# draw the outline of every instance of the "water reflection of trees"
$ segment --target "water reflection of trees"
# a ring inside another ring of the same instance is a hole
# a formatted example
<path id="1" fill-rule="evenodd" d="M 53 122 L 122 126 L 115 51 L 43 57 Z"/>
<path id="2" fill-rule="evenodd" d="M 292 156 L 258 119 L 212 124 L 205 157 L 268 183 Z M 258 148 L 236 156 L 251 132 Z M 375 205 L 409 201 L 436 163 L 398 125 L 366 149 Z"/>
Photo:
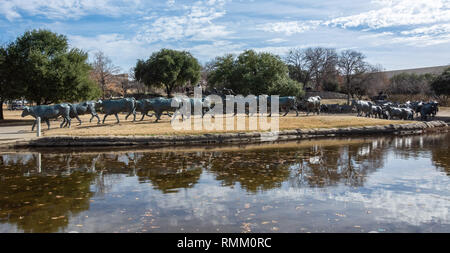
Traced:
<path id="1" fill-rule="evenodd" d="M 448 134 L 444 137 L 445 139 L 446 140 L 435 141 L 437 142 L 433 145 L 432 152 L 432 159 L 433 165 L 445 172 L 447 176 L 450 176 L 450 156 L 449 152 L 450 144 L 450 134 Z"/>
<path id="2" fill-rule="evenodd" d="M 85 173 L 80 170 L 75 170 L 69 174 L 65 173 L 64 164 L 56 162 L 65 160 L 65 156 L 58 156 L 48 159 L 48 164 L 49 168 L 44 168 L 40 174 L 36 167 L 38 160 L 38 154 L 28 154 L 26 155 L 6 155 L 0 156 L 0 222 L 4 223 L 17 224 L 18 228 L 26 232 L 55 232 L 67 226 L 70 216 L 75 215 L 85 210 L 89 210 L 89 199 L 93 196 L 89 188 L 94 177 L 93 173 Z M 42 164 L 46 164 L 47 159 L 45 157 Z"/>
<path id="3" fill-rule="evenodd" d="M 139 183 L 150 183 L 155 189 L 167 194 L 194 187 L 204 173 L 211 175 L 225 187 L 239 187 L 251 193 L 279 188 L 285 183 L 288 187 L 324 187 L 342 184 L 353 186 L 363 186 L 368 175 L 383 167 L 388 155 L 394 155 L 403 158 L 419 158 L 424 155 L 432 158 L 434 165 L 450 175 L 450 161 L 448 149 L 450 135 L 432 134 L 431 135 L 376 138 L 372 138 L 358 142 L 323 143 L 306 146 L 294 146 L 253 149 L 240 149 L 228 151 L 216 151 L 212 150 L 175 152 L 170 151 L 156 152 L 64 153 L 50 153 L 46 154 L 26 153 L 0 155 L 0 222 L 15 224 L 26 232 L 54 232 L 67 227 L 68 217 L 89 209 L 89 199 L 96 195 L 107 193 L 116 183 L 120 183 L 124 176 L 136 177 Z M 41 169 L 37 168 L 41 158 Z"/>
<path id="4" fill-rule="evenodd" d="M 199 180 L 203 170 L 202 169 L 205 163 L 203 153 L 195 153 L 183 154 L 171 152 L 165 153 L 148 153 L 139 158 L 137 174 L 140 182 L 151 182 L 154 187 L 155 188 L 162 191 L 163 193 L 178 192 L 178 189 L 185 188 L 192 188 Z"/>
<path id="5" fill-rule="evenodd" d="M 367 175 L 373 172 L 383 166 L 383 152 L 380 146 L 380 141 L 376 139 L 375 143 L 370 143 L 327 146 L 315 146 L 305 149 L 299 150 L 297 155 L 304 157 L 298 164 L 292 164 L 292 172 L 289 181 L 292 186 L 299 187 L 303 186 L 316 187 L 323 187 L 335 185 L 341 183 L 352 186 L 362 186 Z"/>
<path id="6" fill-rule="evenodd" d="M 208 170 L 215 174 L 216 180 L 221 181 L 223 186 L 233 186 L 238 182 L 242 188 L 250 192 L 256 192 L 260 190 L 267 190 L 280 187 L 283 182 L 286 181 L 290 173 L 289 166 L 297 160 L 294 156 L 286 156 L 283 151 L 273 150 L 262 150 L 258 152 L 250 151 L 240 152 L 214 153 L 210 162 L 210 166 Z"/>

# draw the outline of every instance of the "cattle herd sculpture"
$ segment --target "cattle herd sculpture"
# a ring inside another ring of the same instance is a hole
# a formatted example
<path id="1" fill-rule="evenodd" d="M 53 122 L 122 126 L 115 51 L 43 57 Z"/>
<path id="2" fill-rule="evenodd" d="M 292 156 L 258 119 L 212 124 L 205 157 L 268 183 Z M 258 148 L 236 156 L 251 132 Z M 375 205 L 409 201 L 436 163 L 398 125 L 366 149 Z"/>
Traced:
<path id="1" fill-rule="evenodd" d="M 71 118 L 76 118 L 81 126 L 82 122 L 78 115 L 91 114 L 90 122 L 97 117 L 97 124 L 104 123 L 108 115 L 115 115 L 118 124 L 120 122 L 118 113 L 127 113 L 125 119 L 132 115 L 135 122 L 136 118 L 136 112 L 140 112 L 142 116 L 140 120 L 144 120 L 145 116 L 151 117 L 155 115 L 157 123 L 163 114 L 175 117 L 183 102 L 183 97 L 167 98 L 161 97 L 137 100 L 132 97 L 113 100 L 108 100 L 88 101 L 76 104 L 66 103 L 51 105 L 41 105 L 30 107 L 27 106 L 23 108 L 22 117 L 29 115 L 33 116 L 37 120 L 33 123 L 32 130 L 33 131 L 39 117 L 47 123 L 48 129 L 50 129 L 50 119 L 63 118 L 60 127 L 71 127 Z M 385 119 L 395 119 L 412 120 L 420 116 L 419 120 L 427 120 L 436 115 L 438 111 L 438 103 L 434 101 L 426 102 L 417 101 L 413 102 L 407 102 L 403 104 L 383 101 L 374 101 L 352 100 L 351 105 L 327 104 L 321 104 L 321 98 L 317 96 L 300 99 L 294 96 L 279 97 L 279 106 L 280 110 L 285 112 L 283 116 L 286 116 L 291 110 L 295 110 L 297 116 L 299 116 L 299 110 L 305 111 L 307 116 L 311 113 L 319 115 L 320 112 L 331 113 L 349 113 L 356 111 L 358 117 L 364 116 Z M 209 97 L 201 98 L 189 98 L 191 112 L 187 117 L 194 111 L 194 107 L 201 108 L 201 113 L 202 117 L 208 112 L 218 105 L 211 101 Z M 224 89 L 221 93 L 214 89 L 212 93 L 221 97 L 223 105 L 223 113 L 226 113 L 226 104 L 230 102 L 230 95 L 236 95 L 231 89 Z M 267 109 L 270 110 L 270 105 L 271 97 L 266 95 L 256 97 L 256 104 L 260 105 L 262 97 L 267 103 Z M 102 122 L 96 111 L 100 111 L 104 113 L 103 121 Z M 235 116 L 237 112 L 237 100 L 236 99 L 233 106 Z M 248 115 L 254 113 L 249 111 L 248 104 L 245 104 L 246 114 Z M 155 114 L 149 114 L 152 110 Z M 273 114 L 269 111 L 269 117 Z M 181 114 L 183 121 L 185 116 Z M 210 115 L 214 118 L 214 113 Z"/>
<path id="2" fill-rule="evenodd" d="M 439 104 L 435 101 L 424 102 L 420 101 L 401 103 L 381 101 L 377 101 L 373 102 L 372 101 L 352 100 L 351 108 L 356 108 L 357 116 L 374 117 L 374 118 L 387 119 L 415 120 L 415 117 L 425 121 L 431 118 L 435 117 L 439 109 Z"/>

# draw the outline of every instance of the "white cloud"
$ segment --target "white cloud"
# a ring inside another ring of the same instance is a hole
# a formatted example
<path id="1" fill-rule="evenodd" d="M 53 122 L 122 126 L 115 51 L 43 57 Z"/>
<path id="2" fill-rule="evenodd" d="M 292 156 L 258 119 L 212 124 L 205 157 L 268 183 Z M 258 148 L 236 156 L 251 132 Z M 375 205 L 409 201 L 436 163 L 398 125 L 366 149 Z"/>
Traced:
<path id="1" fill-rule="evenodd" d="M 381 8 L 353 15 L 335 18 L 325 22 L 324 24 L 346 28 L 353 27 L 368 27 L 372 29 L 376 29 L 388 27 L 424 24 L 440 22 L 450 22 L 450 0 L 377 0 L 379 1 L 372 1 Z"/>
<path id="2" fill-rule="evenodd" d="M 445 43 L 450 43 L 450 34 L 444 34 L 446 35 L 438 36 L 423 35 L 408 37 L 397 37 L 392 39 L 391 42 L 394 43 L 399 43 L 408 45 L 412 46 L 423 47 Z"/>
<path id="3" fill-rule="evenodd" d="M 169 16 L 165 16 L 159 17 L 150 24 L 144 24 L 138 33 L 137 39 L 151 43 L 158 41 L 165 41 L 172 40 L 176 41 L 181 39 L 198 41 L 203 40 L 214 40 L 232 34 L 225 25 L 215 24 L 213 21 L 224 16 L 227 13 L 221 9 L 225 1 L 218 1 L 210 0 L 202 2 L 200 1 L 191 6 L 185 6 L 187 10 L 183 15 Z"/>
<path id="4" fill-rule="evenodd" d="M 278 38 L 275 38 L 271 39 L 265 41 L 272 44 L 273 44 L 285 42 L 287 41 L 286 39 Z"/>
<path id="5" fill-rule="evenodd" d="M 93 37 L 68 35 L 68 38 L 71 46 L 82 49 L 88 52 L 91 58 L 95 52 L 100 51 L 104 52 L 107 56 L 111 58 L 114 63 L 119 64 L 123 71 L 127 72 L 129 67 L 134 66 L 137 59 L 145 57 L 148 57 L 155 48 L 146 45 L 142 42 L 132 38 L 128 38 L 119 34 L 101 34 Z"/>
<path id="6" fill-rule="evenodd" d="M 117 16 L 124 13 L 124 9 L 128 9 L 140 3 L 140 0 L 123 0 L 119 1 L 115 0 L 66 0 L 62 1 L 58 0 L 29 0 L 25 1 L 21 0 L 2 0 L 0 3 L 0 14 L 3 14 L 9 21 L 22 17 L 21 13 L 25 13 L 32 16 L 41 15 L 51 19 L 67 19 L 78 18 L 90 14 L 100 14 L 110 16 Z"/>
<path id="7" fill-rule="evenodd" d="M 307 32 L 313 30 L 322 30 L 326 27 L 331 28 L 355 28 L 362 33 L 357 39 L 367 40 L 373 46 L 379 46 L 389 44 L 402 44 L 419 47 L 423 47 L 450 42 L 450 0 L 375 0 L 371 2 L 373 8 L 357 14 L 338 17 L 326 20 L 286 21 L 270 23 L 258 26 L 258 29 L 266 32 L 277 33 L 283 33 L 289 36 L 294 34 Z"/>
<path id="8" fill-rule="evenodd" d="M 449 34 L 450 34 L 450 23 L 447 24 L 438 24 L 430 26 L 416 28 L 408 31 L 402 31 L 401 34 L 406 35 L 428 34 L 434 35 Z"/>
<path id="9" fill-rule="evenodd" d="M 283 33 L 289 36 L 290 35 L 298 33 L 301 33 L 315 29 L 321 22 L 322 21 L 316 21 L 312 20 L 310 21 L 294 21 L 278 22 L 270 23 L 258 26 L 257 29 L 263 31 L 268 32 Z"/>
<path id="10" fill-rule="evenodd" d="M 215 41 L 211 43 L 200 44 L 187 48 L 181 48 L 179 49 L 187 50 L 193 53 L 194 56 L 199 58 L 202 61 L 206 61 L 214 59 L 214 57 L 218 56 L 222 56 L 224 54 L 237 54 L 242 52 L 242 48 L 244 48 L 246 44 L 239 42 L 241 43 L 235 43 L 224 40 L 219 41 Z"/>
<path id="11" fill-rule="evenodd" d="M 175 0 L 167 0 L 167 4 L 170 8 L 171 7 L 175 5 Z"/>

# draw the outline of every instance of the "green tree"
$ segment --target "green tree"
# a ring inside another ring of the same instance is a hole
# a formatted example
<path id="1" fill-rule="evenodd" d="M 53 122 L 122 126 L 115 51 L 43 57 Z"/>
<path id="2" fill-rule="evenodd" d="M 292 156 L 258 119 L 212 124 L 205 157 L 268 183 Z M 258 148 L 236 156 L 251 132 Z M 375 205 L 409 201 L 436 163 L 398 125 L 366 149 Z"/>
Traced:
<path id="1" fill-rule="evenodd" d="M 16 89 L 16 87 L 10 78 L 10 73 L 11 69 L 9 64 L 8 63 L 8 53 L 5 47 L 1 47 L 0 50 L 0 120 L 4 120 L 3 109 L 3 104 L 6 100 L 11 99 L 12 99 L 19 96 L 21 92 L 20 91 Z"/>
<path id="2" fill-rule="evenodd" d="M 152 54 L 149 59 L 145 61 L 139 59 L 135 68 L 135 77 L 138 81 L 143 82 L 146 86 L 163 87 L 166 89 L 167 96 L 170 97 L 174 88 L 182 86 L 188 83 L 195 84 L 200 80 L 201 66 L 196 58 L 193 57 L 189 52 L 167 49 L 163 49 Z"/>
<path id="3" fill-rule="evenodd" d="M 100 95 L 100 91 L 89 77 L 89 73 L 91 68 L 87 61 L 88 59 L 88 54 L 76 48 L 69 49 L 67 39 L 64 35 L 60 35 L 47 30 L 32 30 L 25 33 L 7 46 L 6 51 L 7 58 L 6 61 L 9 66 L 9 76 L 8 81 L 21 89 L 21 94 L 16 94 L 24 97 L 28 100 L 35 102 L 39 105 L 63 102 L 70 102 L 98 97 Z"/>
<path id="4" fill-rule="evenodd" d="M 413 73 L 401 73 L 397 74 L 390 78 L 389 82 L 388 91 L 391 94 L 399 94 L 403 95 L 405 94 L 409 95 L 422 94 L 430 94 L 431 89 L 430 85 L 434 77 L 432 74 L 424 74 L 420 75 Z"/>
<path id="5" fill-rule="evenodd" d="M 303 84 L 296 81 L 288 77 L 284 77 L 273 83 L 268 89 L 267 95 L 291 96 L 295 96 L 299 98 L 304 96 L 305 93 L 303 89 Z"/>
<path id="6" fill-rule="evenodd" d="M 208 84 L 212 87 L 222 88 L 223 87 L 229 88 L 238 93 L 244 95 L 252 94 L 256 95 L 274 93 L 278 91 L 296 90 L 299 87 L 303 87 L 298 83 L 289 78 L 289 73 L 287 65 L 278 56 L 268 53 L 257 53 L 252 50 L 248 50 L 235 57 L 232 55 L 227 55 L 222 57 L 218 57 L 212 62 L 210 71 L 208 75 Z M 293 92 L 299 94 L 297 91 Z"/>
<path id="7" fill-rule="evenodd" d="M 432 81 L 431 86 L 432 90 L 439 96 L 443 96 L 448 98 L 450 94 L 450 67 L 446 69 L 445 69 L 443 73 L 438 76 Z"/>

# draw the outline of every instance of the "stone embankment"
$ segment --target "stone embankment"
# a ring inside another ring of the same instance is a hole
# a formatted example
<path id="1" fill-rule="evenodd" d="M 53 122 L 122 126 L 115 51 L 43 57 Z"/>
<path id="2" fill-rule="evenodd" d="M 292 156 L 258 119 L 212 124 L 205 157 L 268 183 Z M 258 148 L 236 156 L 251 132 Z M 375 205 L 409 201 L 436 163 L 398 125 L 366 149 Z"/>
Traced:
<path id="1" fill-rule="evenodd" d="M 285 130 L 277 132 L 254 132 L 232 133 L 221 133 L 194 135 L 169 135 L 147 136 L 57 136 L 34 138 L 13 142 L 2 145 L 5 149 L 16 148 L 43 147 L 96 147 L 119 146 L 153 146 L 158 147 L 175 145 L 210 144 L 233 143 L 237 144 L 294 140 L 310 138 L 323 137 L 352 136 L 370 136 L 382 134 L 400 134 L 423 133 L 429 131 L 447 131 L 448 127 L 447 123 L 440 121 L 430 121 L 405 124 L 394 124 L 382 126 L 375 126 L 336 128 L 310 129 Z"/>

